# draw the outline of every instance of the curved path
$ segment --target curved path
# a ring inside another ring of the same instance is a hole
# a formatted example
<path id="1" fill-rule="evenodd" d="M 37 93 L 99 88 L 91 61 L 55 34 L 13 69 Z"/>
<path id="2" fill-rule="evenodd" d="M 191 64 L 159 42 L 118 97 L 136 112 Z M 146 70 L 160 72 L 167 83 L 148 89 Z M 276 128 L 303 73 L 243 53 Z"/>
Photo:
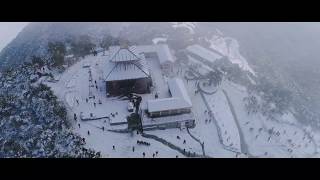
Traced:
<path id="1" fill-rule="evenodd" d="M 205 94 L 210 95 L 212 95 L 216 93 L 217 91 L 217 89 L 214 89 L 214 91 L 210 92 L 203 90 L 200 85 L 200 81 L 197 85 L 198 90 Z"/>
<path id="2" fill-rule="evenodd" d="M 188 133 L 191 137 L 192 138 L 199 143 L 202 149 L 203 155 L 203 156 L 207 156 L 205 154 L 204 142 L 202 142 L 197 138 L 193 135 L 191 133 L 189 130 L 189 128 L 187 128 L 187 131 Z"/>
<path id="3" fill-rule="evenodd" d="M 196 153 L 192 153 L 187 151 L 185 151 L 181 148 L 169 142 L 164 139 L 154 135 L 143 133 L 142 132 L 142 137 L 149 138 L 157 141 L 167 146 L 172 149 L 177 151 L 187 157 L 199 157 L 204 158 L 209 156 L 207 156 L 201 155 Z"/>

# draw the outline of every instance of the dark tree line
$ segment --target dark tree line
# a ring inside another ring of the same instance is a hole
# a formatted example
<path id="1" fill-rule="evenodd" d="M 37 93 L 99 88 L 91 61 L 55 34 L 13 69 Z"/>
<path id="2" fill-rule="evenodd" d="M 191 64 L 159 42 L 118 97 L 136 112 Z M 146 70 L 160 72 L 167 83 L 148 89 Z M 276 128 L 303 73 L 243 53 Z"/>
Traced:
<path id="1" fill-rule="evenodd" d="M 210 87 L 213 83 L 214 86 L 217 86 L 221 84 L 223 76 L 223 73 L 217 69 L 213 70 L 215 71 L 210 71 L 207 75 L 207 76 L 209 79 L 209 85 Z"/>
<path id="2" fill-rule="evenodd" d="M 53 67 L 61 67 L 64 63 L 64 59 L 67 52 L 65 43 L 63 42 L 49 42 L 48 45 L 48 50 L 51 61 L 51 64 L 49 64 Z"/>
<path id="3" fill-rule="evenodd" d="M 290 109 L 292 102 L 293 99 L 291 91 L 282 87 L 282 86 L 271 83 L 268 79 L 264 78 L 261 78 L 256 85 L 253 85 L 249 87 L 249 92 L 259 94 L 261 98 L 261 99 L 260 103 L 255 96 L 251 95 L 250 96 L 243 99 L 246 104 L 246 107 L 248 111 L 248 113 L 255 113 L 259 111 L 264 115 L 270 117 L 268 118 L 272 118 L 277 114 L 281 115 L 285 113 Z"/>
<path id="4" fill-rule="evenodd" d="M 96 46 L 92 41 L 92 38 L 90 36 L 86 35 L 80 35 L 82 36 L 73 37 L 71 40 L 70 45 L 71 49 L 71 53 L 76 57 L 85 57 L 87 55 L 91 54 Z"/>

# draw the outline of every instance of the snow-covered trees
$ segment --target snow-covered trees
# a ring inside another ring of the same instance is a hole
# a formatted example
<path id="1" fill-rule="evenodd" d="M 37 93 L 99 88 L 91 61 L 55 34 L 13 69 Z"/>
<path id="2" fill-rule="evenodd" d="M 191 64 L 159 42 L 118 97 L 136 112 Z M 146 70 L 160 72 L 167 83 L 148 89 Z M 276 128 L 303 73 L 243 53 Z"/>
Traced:
<path id="1" fill-rule="evenodd" d="M 101 48 L 104 48 L 102 49 L 107 50 L 109 47 L 110 46 L 114 44 L 115 40 L 116 39 L 111 36 L 112 35 L 107 34 L 105 35 L 104 35 L 100 43 Z"/>
<path id="2" fill-rule="evenodd" d="M 243 99 L 245 103 L 246 108 L 249 114 L 259 112 L 271 119 L 278 115 L 282 115 L 288 111 L 290 109 L 292 100 L 292 96 L 290 91 L 286 89 L 279 85 L 279 86 L 273 84 L 266 79 L 265 78 L 261 78 L 256 85 L 251 85 L 249 89 L 249 96 Z"/>
<path id="3" fill-rule="evenodd" d="M 71 44 L 71 51 L 74 55 L 76 57 L 83 57 L 91 53 L 92 53 L 92 51 L 95 47 L 96 46 L 92 41 L 91 37 L 87 35 L 82 35 L 80 36 L 74 37 L 71 41 L 70 46 Z"/>
<path id="4" fill-rule="evenodd" d="M 83 148 L 85 143 L 82 138 L 72 133 L 69 129 L 65 108 L 56 98 L 50 88 L 43 84 L 32 83 L 31 81 L 35 79 L 38 80 L 37 76 L 29 78 L 35 74 L 30 64 L 17 66 L 16 68 L 5 71 L 0 78 L 1 85 L 0 90 L 0 157 L 99 157 L 99 154 L 89 149 Z"/>
<path id="5" fill-rule="evenodd" d="M 53 68 L 54 67 L 60 67 L 62 66 L 64 62 L 64 58 L 66 54 L 66 47 L 64 43 L 62 42 L 49 42 L 48 45 L 48 52 L 49 52 Z"/>
<path id="6" fill-rule="evenodd" d="M 209 79 L 209 86 L 211 86 L 213 84 L 215 86 L 219 85 L 221 83 L 223 75 L 222 72 L 216 69 L 215 71 L 210 71 L 207 75 L 207 76 Z"/>
<path id="7" fill-rule="evenodd" d="M 259 111 L 260 107 L 259 103 L 258 102 L 257 97 L 253 95 L 251 95 L 249 96 L 244 98 L 243 101 L 245 102 L 245 106 L 248 113 L 249 114 L 253 113 L 257 113 Z"/>
<path id="8" fill-rule="evenodd" d="M 131 115 L 127 117 L 128 127 L 128 129 L 133 130 L 131 131 L 136 130 L 142 130 L 141 119 L 140 115 L 137 113 L 131 113 L 133 114 L 129 114 Z"/>

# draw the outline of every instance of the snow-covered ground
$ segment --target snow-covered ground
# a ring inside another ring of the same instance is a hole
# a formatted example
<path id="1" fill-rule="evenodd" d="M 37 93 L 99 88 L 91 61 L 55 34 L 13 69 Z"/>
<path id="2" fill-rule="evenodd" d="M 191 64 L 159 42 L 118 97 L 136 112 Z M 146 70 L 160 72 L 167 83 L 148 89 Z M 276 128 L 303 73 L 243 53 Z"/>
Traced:
<path id="1" fill-rule="evenodd" d="M 209 114 L 204 111 L 208 109 L 203 101 L 203 100 L 199 94 L 194 92 L 198 89 L 197 88 L 195 81 L 188 81 L 184 80 L 189 95 L 193 104 L 193 112 L 196 118 L 196 127 L 190 130 L 191 133 L 203 142 L 204 142 L 205 154 L 211 157 L 235 157 L 236 155 L 234 152 L 224 149 L 219 139 L 217 127 L 213 121 L 209 122 L 208 120 L 206 123 L 206 119 L 210 119 Z"/>
<path id="2" fill-rule="evenodd" d="M 166 42 L 167 40 L 167 38 L 162 37 L 159 37 L 155 38 L 152 40 L 153 44 L 157 44 L 161 42 Z"/>
<path id="3" fill-rule="evenodd" d="M 184 79 L 185 72 L 187 68 L 182 66 L 174 69 L 173 74 L 183 79 L 193 105 L 192 111 L 196 120 L 196 128 L 190 129 L 190 133 L 200 141 L 204 143 L 204 150 L 206 155 L 212 157 L 236 157 L 237 152 L 241 151 L 243 144 L 246 144 L 248 153 L 253 156 L 264 157 L 311 157 L 315 156 L 316 144 L 320 142 L 320 136 L 311 132 L 307 133 L 308 130 L 300 127 L 292 114 L 288 114 L 277 118 L 277 121 L 268 120 L 260 114 L 252 115 L 248 115 L 245 109 L 243 98 L 247 96 L 247 91 L 245 87 L 224 80 L 216 93 L 210 95 L 197 93 L 197 82 Z M 45 82 L 52 88 L 55 93 L 66 105 L 68 109 L 68 115 L 73 125 L 73 131 L 85 138 L 87 147 L 100 151 L 103 157 L 143 157 L 141 153 L 145 152 L 147 157 L 151 157 L 157 150 L 159 153 L 157 157 L 184 157 L 179 152 L 155 140 L 145 138 L 135 132 L 131 134 L 129 133 L 118 133 L 107 131 L 115 127 L 110 125 L 110 121 L 122 121 L 130 114 L 127 110 L 127 101 L 114 98 L 107 98 L 106 95 L 105 83 L 102 77 L 106 59 L 101 52 L 97 56 L 88 56 L 67 69 L 59 78 L 59 82 Z M 148 131 L 147 133 L 152 134 L 164 139 L 178 147 L 187 151 L 194 152 L 198 154 L 202 154 L 202 149 L 200 144 L 188 134 L 185 129 L 169 129 L 163 130 Z M 169 97 L 167 79 L 163 74 L 157 59 L 147 59 L 148 66 L 151 68 L 151 75 L 154 83 L 154 87 L 151 94 L 146 94 L 142 95 L 142 109 L 148 99 L 154 99 L 154 95 L 157 91 L 159 98 Z M 95 99 L 89 97 L 89 69 L 91 69 L 94 87 L 90 87 Z M 104 118 L 98 120 L 88 121 L 80 121 L 80 114 L 85 118 L 96 118 L 108 116 L 111 120 Z M 142 140 L 150 143 L 150 146 L 141 145 L 137 145 L 137 140 Z M 212 111 L 216 120 L 216 124 L 212 118 L 206 110 Z M 205 71 L 210 71 L 210 68 L 203 65 L 199 68 Z M 203 96 L 209 104 L 210 110 L 205 104 Z M 226 146 L 232 146 L 235 151 L 226 148 Z M 83 68 L 83 65 L 89 65 L 90 67 Z M 74 113 L 78 118 L 74 121 Z M 186 140 L 185 145 L 182 140 Z M 219 135 L 220 128 L 221 140 Z"/>
<path id="4" fill-rule="evenodd" d="M 277 118 L 277 121 L 269 120 L 265 117 L 258 113 L 254 115 L 252 114 L 248 115 L 245 109 L 244 103 L 242 100 L 247 94 L 245 88 L 230 82 L 223 82 L 222 87 L 228 94 L 231 100 L 238 118 L 241 129 L 244 135 L 244 138 L 249 148 L 249 152 L 254 156 L 265 157 L 305 157 L 314 154 L 316 150 L 316 146 L 310 138 L 305 132 L 301 125 L 297 124 L 297 122 L 294 118 L 290 113 Z"/>
<path id="5" fill-rule="evenodd" d="M 211 95 L 204 95 L 204 96 L 208 102 L 214 115 L 218 125 L 220 127 L 222 138 L 224 145 L 229 146 L 235 149 L 236 151 L 241 152 L 240 141 L 239 133 L 236 124 L 235 120 L 231 112 L 226 98 L 222 91 L 219 89 L 215 94 Z"/>
<path id="6" fill-rule="evenodd" d="M 65 102 L 69 110 L 68 114 L 73 123 L 73 131 L 77 133 L 86 140 L 87 146 L 101 152 L 103 157 L 143 157 L 141 153 L 145 152 L 147 157 L 152 157 L 152 154 L 158 151 L 159 153 L 157 157 L 176 157 L 176 155 L 182 156 L 183 155 L 154 140 L 144 138 L 135 133 L 131 134 L 121 134 L 108 131 L 106 129 L 112 129 L 107 118 L 93 121 L 82 121 L 79 119 L 81 113 L 84 118 L 90 118 L 90 113 L 92 113 L 92 118 L 96 118 L 105 116 L 109 116 L 111 120 L 119 121 L 125 118 L 129 113 L 127 110 L 127 101 L 124 101 L 113 98 L 106 98 L 105 85 L 102 77 L 103 63 L 106 59 L 106 56 L 102 56 L 102 54 L 98 54 L 98 56 L 88 56 L 71 67 L 66 70 L 61 77 L 60 81 L 56 83 L 47 83 L 52 88 L 59 98 Z M 92 86 L 92 91 L 95 96 L 95 99 L 89 99 L 89 68 L 83 68 L 83 65 L 90 65 L 92 73 L 93 81 L 97 81 L 97 88 Z M 160 81 L 157 77 L 162 77 L 160 72 L 160 76 L 154 75 L 156 80 L 157 79 L 156 87 L 160 87 L 164 86 L 164 80 Z M 137 140 L 142 140 L 150 143 L 150 146 L 141 145 L 137 145 Z M 165 87 L 157 89 L 160 91 L 160 96 L 166 96 Z M 75 113 L 77 116 L 77 120 L 72 120 Z M 110 113 L 117 113 L 113 118 Z M 100 99 L 102 104 L 98 104 Z M 131 150 L 134 146 L 135 151 Z M 87 98 L 89 102 L 85 102 Z M 97 106 L 93 106 L 95 102 Z M 113 146 L 115 146 L 115 150 L 113 150 Z M 103 131 L 102 127 L 106 128 Z M 89 130 L 90 135 L 87 134 Z M 154 73 L 158 73 L 156 70 Z"/>
<path id="7" fill-rule="evenodd" d="M 255 157 L 311 157 L 315 156 L 318 141 L 320 136 L 316 136 L 313 132 L 306 134 L 307 131 L 298 124 L 294 116 L 290 113 L 284 115 L 280 117 L 275 121 L 268 120 L 260 114 L 252 115 L 248 115 L 242 98 L 248 96 L 246 88 L 240 85 L 225 80 L 214 95 L 204 94 L 204 96 L 208 103 L 217 121 L 219 127 L 213 127 L 216 129 L 220 129 L 222 141 L 226 146 L 226 139 L 229 139 L 229 143 L 235 142 L 237 149 L 241 149 L 240 144 L 245 144 L 248 152 Z M 206 115 L 202 114 L 197 116 L 199 121 L 195 129 L 199 128 L 200 119 L 211 118 Z M 199 72 L 202 74 L 210 69 L 202 64 L 199 68 Z M 236 118 L 232 115 L 231 108 L 226 99 L 227 94 L 233 107 Z M 190 57 L 188 58 L 194 63 L 202 63 L 197 60 Z M 195 89 L 195 82 L 189 82 Z M 202 111 L 206 108 L 202 106 L 202 110 L 196 112 L 196 114 Z M 243 139 L 239 138 L 241 133 L 243 135 Z M 197 107 L 199 107 L 201 103 L 197 103 Z M 198 136 L 204 138 L 203 134 Z M 236 126 L 238 120 L 239 127 Z M 225 90 L 225 94 L 221 92 Z M 199 132 L 195 132 L 197 135 Z"/>

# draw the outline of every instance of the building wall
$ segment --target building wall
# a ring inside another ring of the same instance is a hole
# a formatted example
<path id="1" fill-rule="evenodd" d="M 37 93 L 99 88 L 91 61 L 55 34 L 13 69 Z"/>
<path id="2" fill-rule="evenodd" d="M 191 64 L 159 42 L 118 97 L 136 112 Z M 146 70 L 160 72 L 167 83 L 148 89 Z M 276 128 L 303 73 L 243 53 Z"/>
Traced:
<path id="1" fill-rule="evenodd" d="M 143 78 L 139 79 L 126 80 L 114 81 L 106 81 L 106 93 L 112 96 L 121 95 L 121 94 L 130 93 L 136 93 L 141 94 L 150 93 L 150 88 L 152 84 L 152 82 L 151 78 Z"/>
<path id="2" fill-rule="evenodd" d="M 184 127 L 189 128 L 194 128 L 195 126 L 195 120 L 193 119 L 189 119 L 191 120 L 177 121 L 173 122 L 163 123 L 148 125 L 143 125 L 143 130 L 153 130 L 158 129 L 163 130 L 163 129 L 180 128 Z"/>
<path id="3" fill-rule="evenodd" d="M 165 116 L 174 115 L 186 113 L 190 113 L 191 111 L 191 109 L 189 108 L 185 108 L 181 109 L 176 109 L 165 111 L 161 111 L 149 113 L 150 117 L 156 117 Z"/>

